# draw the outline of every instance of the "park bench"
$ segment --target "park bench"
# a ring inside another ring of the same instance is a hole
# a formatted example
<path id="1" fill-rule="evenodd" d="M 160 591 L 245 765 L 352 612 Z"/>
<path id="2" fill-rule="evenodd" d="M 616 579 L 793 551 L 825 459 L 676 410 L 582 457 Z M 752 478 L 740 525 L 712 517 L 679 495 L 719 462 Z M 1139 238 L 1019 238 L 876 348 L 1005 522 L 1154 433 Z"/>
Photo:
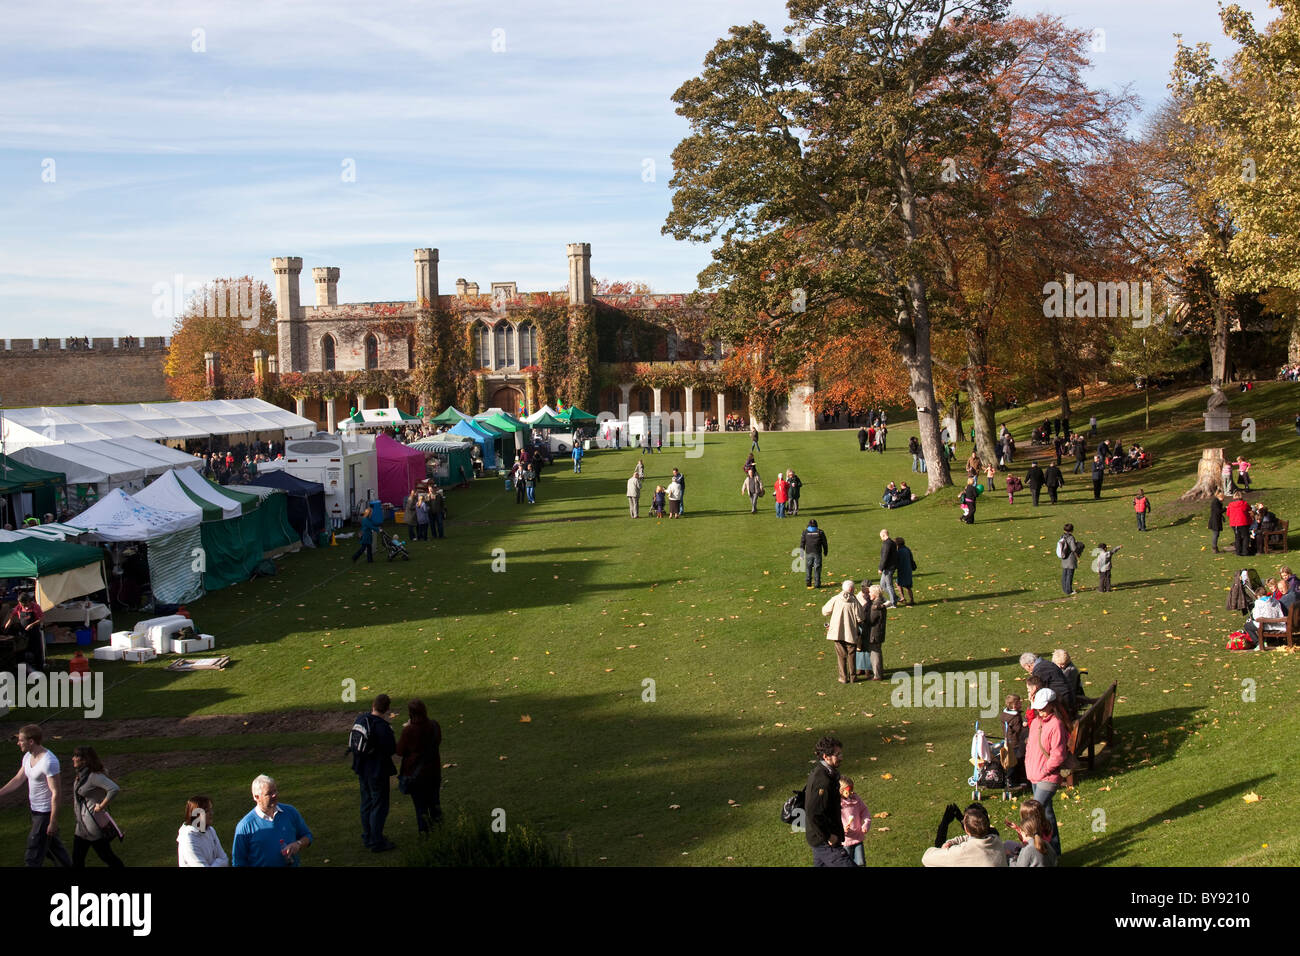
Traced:
<path id="1" fill-rule="evenodd" d="M 1262 618 L 1255 620 L 1260 630 L 1260 639 L 1256 649 L 1264 651 L 1266 643 L 1265 637 L 1273 639 L 1284 639 L 1289 650 L 1294 647 L 1294 634 L 1296 630 L 1300 630 L 1300 602 L 1296 602 L 1284 618 Z M 1271 630 L 1267 630 L 1267 626 L 1277 626 Z"/>
<path id="2" fill-rule="evenodd" d="M 1086 749 L 1086 767 L 1090 772 L 1093 768 L 1096 744 L 1103 741 L 1110 747 L 1113 740 L 1113 712 L 1117 691 L 1117 683 L 1113 682 L 1108 688 L 1079 719 L 1071 735 L 1070 750 L 1077 757 L 1082 757 Z"/>
<path id="3" fill-rule="evenodd" d="M 1289 521 L 1282 521 L 1276 529 L 1265 531 L 1259 531 L 1257 535 L 1260 554 L 1277 553 L 1285 553 L 1288 549 L 1288 537 Z"/>

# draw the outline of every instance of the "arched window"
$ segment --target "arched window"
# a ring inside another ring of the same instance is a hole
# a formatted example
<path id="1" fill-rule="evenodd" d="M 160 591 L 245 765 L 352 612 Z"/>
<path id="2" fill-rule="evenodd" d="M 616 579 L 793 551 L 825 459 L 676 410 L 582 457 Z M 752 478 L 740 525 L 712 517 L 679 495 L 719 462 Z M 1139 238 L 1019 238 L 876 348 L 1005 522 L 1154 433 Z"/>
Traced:
<path id="1" fill-rule="evenodd" d="M 487 326 L 481 321 L 476 321 L 474 325 L 473 336 L 475 347 L 475 359 L 477 368 L 492 368 L 490 345 L 491 347 L 491 333 Z"/>
<path id="2" fill-rule="evenodd" d="M 364 342 L 365 356 L 365 368 L 368 370 L 373 370 L 378 368 L 378 344 L 377 337 L 372 333 L 366 335 Z"/>
<path id="3" fill-rule="evenodd" d="M 537 335 L 536 328 L 529 320 L 520 324 L 518 331 L 519 345 L 519 366 L 523 368 L 539 364 L 537 345 Z"/>
<path id="4" fill-rule="evenodd" d="M 514 329 L 509 322 L 501 321 L 496 328 L 496 368 L 511 367 L 515 366 Z"/>
<path id="5" fill-rule="evenodd" d="M 332 335 L 326 334 L 321 341 L 321 366 L 323 371 L 334 371 L 336 368 L 335 345 L 335 341 Z"/>
<path id="6" fill-rule="evenodd" d="M 651 388 L 641 388 L 638 392 L 638 397 L 639 411 L 646 413 L 652 412 L 653 394 Z"/>
<path id="7" fill-rule="evenodd" d="M 408 336 L 407 341 L 408 363 L 408 368 L 413 370 L 416 366 L 415 357 L 414 340 L 413 336 Z"/>

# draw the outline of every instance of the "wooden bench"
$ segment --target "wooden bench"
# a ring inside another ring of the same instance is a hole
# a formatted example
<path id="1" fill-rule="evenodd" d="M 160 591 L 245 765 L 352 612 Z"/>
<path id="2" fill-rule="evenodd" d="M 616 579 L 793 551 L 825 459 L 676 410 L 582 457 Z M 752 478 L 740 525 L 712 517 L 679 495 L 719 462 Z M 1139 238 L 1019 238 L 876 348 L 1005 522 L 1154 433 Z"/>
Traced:
<path id="1" fill-rule="evenodd" d="M 1086 750 L 1086 769 L 1090 771 L 1094 768 L 1095 747 L 1097 743 L 1104 741 L 1108 749 L 1113 741 L 1113 712 L 1117 691 L 1117 683 L 1113 682 L 1100 698 L 1096 700 L 1077 722 L 1071 736 L 1069 744 L 1071 753 L 1081 758 Z"/>
<path id="2" fill-rule="evenodd" d="M 1289 521 L 1282 521 L 1277 529 L 1266 531 L 1257 532 L 1257 539 L 1260 554 L 1279 553 L 1285 553 L 1288 549 L 1288 539 Z"/>
<path id="3" fill-rule="evenodd" d="M 1255 623 L 1259 626 L 1260 638 L 1256 650 L 1266 650 L 1266 636 L 1270 639 L 1280 639 L 1284 638 L 1288 649 L 1294 648 L 1294 633 L 1300 629 L 1300 601 L 1297 601 L 1286 616 L 1281 618 L 1260 618 Z M 1277 625 L 1281 628 L 1266 632 L 1266 625 Z"/>

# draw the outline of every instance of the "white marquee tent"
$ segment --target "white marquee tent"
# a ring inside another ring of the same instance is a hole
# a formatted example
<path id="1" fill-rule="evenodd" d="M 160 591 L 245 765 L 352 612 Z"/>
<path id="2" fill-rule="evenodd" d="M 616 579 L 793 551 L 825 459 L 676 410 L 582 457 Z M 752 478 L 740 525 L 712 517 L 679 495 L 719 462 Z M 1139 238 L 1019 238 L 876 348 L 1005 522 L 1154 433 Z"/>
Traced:
<path id="1" fill-rule="evenodd" d="M 132 437 L 160 441 L 275 433 L 288 438 L 306 437 L 315 431 L 315 422 L 259 399 L 251 398 L 192 402 L 147 403 L 123 405 L 48 406 L 4 410 L 2 436 L 5 451 L 12 453 L 25 447 Z"/>
<path id="2" fill-rule="evenodd" d="M 64 474 L 67 485 L 96 485 L 101 495 L 115 487 L 126 487 L 128 493 L 143 487 L 145 481 L 172 469 L 197 469 L 202 467 L 202 460 L 183 452 L 146 439 L 131 436 L 118 439 L 31 446 L 14 451 L 12 458 L 33 467 Z"/>

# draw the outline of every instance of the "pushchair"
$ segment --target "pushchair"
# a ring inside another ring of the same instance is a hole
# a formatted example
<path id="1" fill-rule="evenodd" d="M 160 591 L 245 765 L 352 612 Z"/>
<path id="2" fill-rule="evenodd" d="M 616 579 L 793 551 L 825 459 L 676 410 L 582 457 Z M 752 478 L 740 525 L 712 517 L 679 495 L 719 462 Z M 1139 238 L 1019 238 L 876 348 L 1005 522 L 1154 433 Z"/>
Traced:
<path id="1" fill-rule="evenodd" d="M 967 782 L 971 788 L 971 800 L 976 801 L 983 799 L 983 792 L 1001 789 L 1001 800 L 1011 800 L 1014 792 L 1022 789 L 1027 785 L 1017 778 L 1024 776 L 1015 772 L 1016 758 L 1009 741 L 1005 721 L 1003 725 L 1004 735 L 1001 739 L 990 739 L 980 728 L 980 722 L 975 720 L 975 733 L 972 739 L 970 761 L 973 766 L 973 773 Z"/>
<path id="2" fill-rule="evenodd" d="M 405 543 L 401 540 L 388 534 L 381 527 L 378 532 L 381 541 L 387 550 L 388 558 L 390 562 L 399 556 L 405 560 L 409 560 L 410 556 Z"/>

